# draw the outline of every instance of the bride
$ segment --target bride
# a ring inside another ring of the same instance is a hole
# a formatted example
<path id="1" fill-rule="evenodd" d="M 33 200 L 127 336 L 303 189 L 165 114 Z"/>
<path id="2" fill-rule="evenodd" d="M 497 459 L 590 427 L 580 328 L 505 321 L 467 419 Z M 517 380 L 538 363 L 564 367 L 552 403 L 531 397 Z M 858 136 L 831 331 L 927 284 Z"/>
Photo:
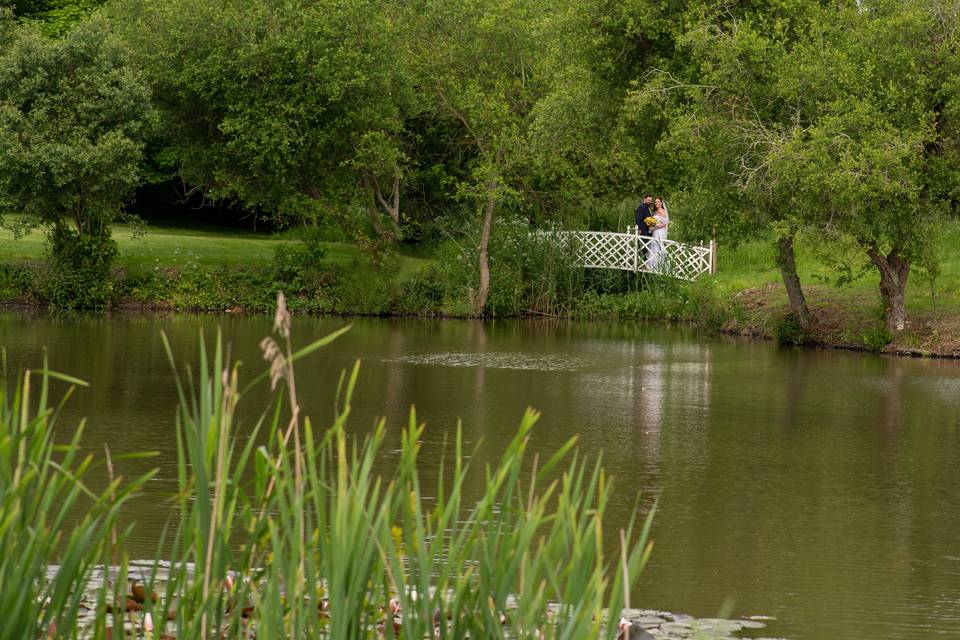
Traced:
<path id="1" fill-rule="evenodd" d="M 667 238 L 669 223 L 669 217 L 668 212 L 661 198 L 655 198 L 654 205 L 653 215 L 657 220 L 657 224 L 651 227 L 652 235 L 653 240 L 650 245 L 649 256 L 646 265 L 647 269 L 651 271 L 656 271 L 660 270 L 666 251 L 664 242 Z"/>

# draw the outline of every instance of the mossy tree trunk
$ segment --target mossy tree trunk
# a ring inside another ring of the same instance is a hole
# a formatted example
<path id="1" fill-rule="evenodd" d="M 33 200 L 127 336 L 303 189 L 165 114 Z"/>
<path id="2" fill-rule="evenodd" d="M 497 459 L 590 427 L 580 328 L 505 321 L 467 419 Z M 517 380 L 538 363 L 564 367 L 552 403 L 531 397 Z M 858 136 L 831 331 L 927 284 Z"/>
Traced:
<path id="1" fill-rule="evenodd" d="M 490 283 L 489 250 L 489 245 L 493 220 L 496 204 L 496 193 L 498 185 L 497 180 L 493 179 L 488 184 L 488 193 L 484 213 L 479 249 L 479 286 L 474 301 L 474 313 L 478 316 L 482 315 L 485 309 L 489 295 Z"/>
<path id="2" fill-rule="evenodd" d="M 777 239 L 777 261 L 788 297 L 789 305 L 791 311 L 797 319 L 799 326 L 803 331 L 807 331 L 811 324 L 812 319 L 796 268 L 794 245 L 794 235 L 787 235 Z"/>
<path id="3" fill-rule="evenodd" d="M 867 254 L 880 273 L 880 292 L 883 303 L 887 327 L 891 334 L 896 335 L 905 329 L 908 317 L 905 307 L 905 294 L 910 268 L 910 261 L 903 258 L 899 250 L 895 247 L 884 256 L 876 247 L 867 247 Z"/>

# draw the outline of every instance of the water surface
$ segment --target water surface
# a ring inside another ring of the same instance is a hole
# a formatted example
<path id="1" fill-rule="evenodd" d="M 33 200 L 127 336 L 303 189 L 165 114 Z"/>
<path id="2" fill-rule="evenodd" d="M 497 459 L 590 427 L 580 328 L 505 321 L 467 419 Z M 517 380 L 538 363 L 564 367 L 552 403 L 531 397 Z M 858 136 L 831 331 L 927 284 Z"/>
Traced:
<path id="1" fill-rule="evenodd" d="M 705 337 L 689 331 L 652 325 L 402 320 L 354 320 L 351 332 L 298 367 L 298 387 L 308 413 L 321 425 L 330 419 L 338 375 L 358 358 L 364 361 L 350 428 L 362 434 L 382 415 L 389 425 L 384 464 L 395 449 L 412 404 L 427 425 L 422 460 L 427 483 L 459 419 L 469 448 L 479 445 L 475 464 L 496 459 L 528 404 L 544 412 L 531 447 L 546 454 L 577 433 L 582 452 L 602 457 L 618 484 L 610 513 L 626 522 L 641 491 L 641 509 L 659 497 L 653 561 L 643 576 L 634 605 L 706 616 L 716 615 L 726 600 L 733 603 L 732 616 L 767 615 L 778 618 L 767 634 L 810 639 L 960 637 L 960 362 L 899 359 L 843 352 L 784 349 L 764 343 Z M 0 341 L 14 366 L 37 366 L 47 346 L 51 367 L 85 378 L 93 385 L 76 393 L 61 424 L 65 430 L 87 416 L 86 446 L 99 449 L 107 442 L 113 452 L 160 450 L 159 460 L 124 462 L 127 476 L 159 464 L 161 473 L 127 515 L 140 523 L 131 553 L 149 555 L 164 521 L 156 502 L 175 488 L 175 390 L 158 332 L 165 330 L 179 359 L 194 361 L 199 330 L 212 337 L 218 324 L 247 375 L 262 368 L 256 343 L 269 331 L 271 318 L 184 316 L 56 319 L 10 314 L 0 316 Z M 294 319 L 295 342 L 302 345 L 348 322 L 343 319 Z M 257 416 L 253 410 L 243 415 L 248 426 Z"/>

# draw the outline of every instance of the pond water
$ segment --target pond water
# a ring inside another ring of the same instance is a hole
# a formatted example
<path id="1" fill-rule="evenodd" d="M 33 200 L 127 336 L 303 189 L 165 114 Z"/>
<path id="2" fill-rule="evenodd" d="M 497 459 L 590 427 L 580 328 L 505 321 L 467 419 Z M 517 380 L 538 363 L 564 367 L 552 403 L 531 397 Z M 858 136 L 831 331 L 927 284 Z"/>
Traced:
<path id="1" fill-rule="evenodd" d="M 811 639 L 960 637 L 960 362 L 898 359 L 836 351 L 786 349 L 763 343 L 711 337 L 659 325 L 505 321 L 358 320 L 347 335 L 301 364 L 297 384 L 307 412 L 320 425 L 331 417 L 337 377 L 358 358 L 363 361 L 351 429 L 361 434 L 383 415 L 390 427 L 385 454 L 389 457 L 412 404 L 426 424 L 422 465 L 428 479 L 444 443 L 461 419 L 468 450 L 482 441 L 473 464 L 490 461 L 512 436 L 526 405 L 543 411 L 531 448 L 548 453 L 576 433 L 583 453 L 602 457 L 618 483 L 611 510 L 614 519 L 629 519 L 640 491 L 642 510 L 659 498 L 653 558 L 634 597 L 634 605 L 713 617 L 729 602 L 732 616 L 774 616 L 766 635 Z M 262 370 L 257 344 L 269 330 L 272 318 L 180 316 L 58 319 L 0 314 L 0 340 L 13 367 L 38 365 L 46 346 L 52 368 L 84 378 L 93 384 L 72 397 L 60 428 L 67 429 L 86 416 L 85 444 L 98 450 L 107 442 L 113 452 L 160 450 L 160 459 L 123 462 L 126 476 L 158 464 L 160 474 L 126 515 L 139 523 L 131 554 L 151 555 L 165 517 L 156 502 L 175 488 L 174 385 L 158 333 L 165 330 L 180 361 L 194 362 L 201 329 L 211 338 L 218 325 L 248 373 Z M 294 319 L 294 340 L 301 346 L 347 323 L 346 319 Z M 247 424 L 263 404 L 251 397 Z"/>

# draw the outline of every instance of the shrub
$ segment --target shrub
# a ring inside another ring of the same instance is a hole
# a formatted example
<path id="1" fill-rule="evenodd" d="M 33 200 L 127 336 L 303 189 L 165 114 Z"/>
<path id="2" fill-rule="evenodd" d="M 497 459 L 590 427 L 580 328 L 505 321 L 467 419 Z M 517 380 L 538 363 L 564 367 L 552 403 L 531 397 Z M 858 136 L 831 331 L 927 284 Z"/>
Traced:
<path id="1" fill-rule="evenodd" d="M 688 310 L 685 315 L 687 319 L 700 327 L 713 331 L 720 331 L 724 325 L 735 313 L 735 306 L 719 290 L 713 280 L 706 279 L 685 285 L 677 283 L 677 285 L 686 288 Z"/>
<path id="2" fill-rule="evenodd" d="M 885 325 L 866 330 L 860 337 L 861 343 L 868 349 L 874 351 L 880 351 L 892 341 L 893 337 Z"/>
<path id="3" fill-rule="evenodd" d="M 111 278 L 111 263 L 118 253 L 116 242 L 109 236 L 109 230 L 95 234 L 82 234 L 57 224 L 50 233 L 48 267 L 39 282 L 39 293 L 42 299 L 57 309 L 85 309 L 102 310 L 110 303 L 113 285 Z"/>
<path id="4" fill-rule="evenodd" d="M 325 270 L 324 259 L 328 253 L 324 244 L 325 230 L 321 228 L 311 228 L 303 232 L 298 243 L 283 243 L 275 250 L 273 270 L 275 279 L 279 286 L 291 293 L 298 293 L 315 288 L 322 283 Z"/>
<path id="5" fill-rule="evenodd" d="M 797 317 L 791 311 L 778 317 L 774 318 L 774 326 L 773 333 L 775 338 L 779 343 L 784 344 L 801 345 L 807 341 L 807 337 L 801 326 Z"/>
<path id="6" fill-rule="evenodd" d="M 410 280 L 404 283 L 401 294 L 397 300 L 395 308 L 397 312 L 409 314 L 437 314 L 441 312 L 445 293 L 444 283 L 439 278 L 437 268 L 431 267 L 415 274 Z"/>
<path id="7" fill-rule="evenodd" d="M 29 264 L 0 263 L 0 299 L 7 299 L 14 298 L 25 295 L 29 295 L 33 292 L 35 276 L 34 267 Z"/>

